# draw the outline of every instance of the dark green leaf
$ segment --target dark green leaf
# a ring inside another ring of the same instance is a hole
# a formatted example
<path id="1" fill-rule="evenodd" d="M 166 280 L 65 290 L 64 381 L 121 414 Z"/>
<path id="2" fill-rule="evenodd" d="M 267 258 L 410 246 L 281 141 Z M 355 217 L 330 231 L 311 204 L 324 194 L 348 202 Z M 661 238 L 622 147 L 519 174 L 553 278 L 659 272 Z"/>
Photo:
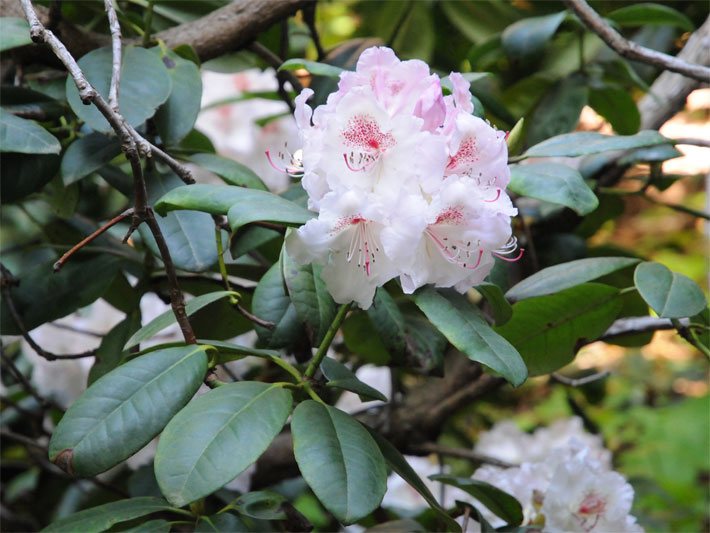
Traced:
<path id="1" fill-rule="evenodd" d="M 606 86 L 602 88 L 592 88 L 589 95 L 589 104 L 596 112 L 607 120 L 611 125 L 615 132 L 621 135 L 630 135 L 638 132 L 641 122 L 641 118 L 636 103 L 628 91 L 618 88 Z"/>
<path id="2" fill-rule="evenodd" d="M 413 519 L 405 518 L 404 519 L 392 520 L 375 525 L 364 530 L 364 533 L 404 533 L 425 532 L 426 530 L 423 526 Z"/>
<path id="3" fill-rule="evenodd" d="M 493 313 L 496 325 L 499 326 L 507 322 L 512 317 L 512 308 L 506 299 L 500 287 L 492 283 L 483 283 L 474 287 L 487 301 Z"/>
<path id="4" fill-rule="evenodd" d="M 387 473 L 383 456 L 373 439 L 360 423 L 338 409 L 308 399 L 295 409 L 291 423 L 296 461 L 304 478 L 324 506 L 342 523 L 350 524 L 366 516 L 379 506 L 385 493 Z"/>
<path id="5" fill-rule="evenodd" d="M 239 345 L 229 342 L 207 339 L 198 339 L 198 343 L 211 346 L 217 349 L 219 353 L 216 358 L 217 365 L 234 360 L 240 359 L 247 356 L 253 356 L 271 359 L 280 357 L 279 351 L 262 349 Z"/>
<path id="6" fill-rule="evenodd" d="M 637 3 L 631 5 L 625 6 L 608 13 L 606 17 L 621 26 L 666 25 L 678 27 L 685 31 L 691 32 L 695 29 L 692 22 L 687 16 L 675 9 L 669 6 L 655 3 Z"/>
<path id="7" fill-rule="evenodd" d="M 57 138 L 36 122 L 15 116 L 4 109 L 0 108 L 0 152 L 6 153 L 8 152 L 30 154 L 60 154 L 61 146 Z"/>
<path id="8" fill-rule="evenodd" d="M 304 69 L 313 75 L 332 77 L 339 77 L 343 70 L 341 68 L 331 65 L 303 59 L 290 59 L 281 64 L 278 71 Z"/>
<path id="9" fill-rule="evenodd" d="M 220 176 L 226 182 L 231 185 L 246 187 L 254 189 L 267 190 L 267 188 L 262 181 L 252 170 L 238 162 L 215 154 L 202 153 L 190 156 L 190 160 L 200 166 Z"/>
<path id="10" fill-rule="evenodd" d="M 73 216 L 78 206 L 80 198 L 79 186 L 76 184 L 65 185 L 59 176 L 57 176 L 49 182 L 42 192 L 42 197 L 48 204 L 55 215 L 62 219 L 68 219 Z"/>
<path id="11" fill-rule="evenodd" d="M 644 130 L 634 135 L 628 136 L 613 136 L 592 132 L 578 132 L 561 135 L 544 141 L 532 147 L 525 152 L 526 157 L 573 157 L 614 150 L 625 150 L 667 143 L 669 141 L 656 131 Z"/>
<path id="12" fill-rule="evenodd" d="M 65 316 L 95 301 L 106 291 L 121 266 L 121 261 L 112 255 L 100 255 L 84 261 L 74 259 L 65 265 L 59 273 L 52 273 L 52 263 L 41 263 L 28 271 L 14 273 L 20 281 L 20 285 L 9 289 L 15 307 L 21 318 L 26 329 L 31 330 L 40 325 Z M 15 324 L 4 298 L 0 310 L 0 330 L 3 335 L 19 335 L 21 332 Z"/>
<path id="13" fill-rule="evenodd" d="M 239 518 L 233 514 L 225 512 L 216 515 L 208 516 L 201 516 L 195 527 L 194 533 L 251 533 L 250 528 Z"/>
<path id="14" fill-rule="evenodd" d="M 218 387 L 197 398 L 175 416 L 167 426 L 161 436 L 155 458 L 155 473 L 162 492 L 170 502 L 177 506 L 182 506 L 216 491 L 234 478 L 258 459 L 282 428 L 291 411 L 292 401 L 291 393 L 279 386 L 256 382 L 237 382 Z"/>
<path id="15" fill-rule="evenodd" d="M 681 318 L 688 317 L 698 314 L 706 307 L 707 303 L 702 291 L 694 281 L 684 275 L 673 272 L 660 263 L 644 262 L 637 266 L 634 275 L 634 282 L 640 294 L 652 309 L 662 318 Z"/>
<path id="16" fill-rule="evenodd" d="M 214 221 L 210 216 L 204 213 L 188 211 L 169 212 L 163 217 L 156 217 L 169 249 L 172 260 L 176 268 L 193 272 L 202 272 L 208 269 L 218 261 L 217 248 L 214 239 Z M 154 172 L 149 175 L 147 186 L 150 201 L 154 202 L 173 188 L 180 188 L 181 180 L 173 173 L 161 174 Z M 161 257 L 152 234 L 146 225 L 140 225 L 139 230 L 147 245 L 156 257 Z"/>
<path id="17" fill-rule="evenodd" d="M 572 209 L 582 216 L 594 211 L 598 205 L 598 199 L 583 179 L 580 173 L 575 169 L 566 165 L 554 163 L 530 163 L 530 164 L 511 165 L 511 179 L 508 189 L 518 194 L 566 206 Z"/>
<path id="18" fill-rule="evenodd" d="M 261 340 L 269 347 L 278 348 L 289 346 L 297 342 L 303 332 L 303 327 L 298 317 L 297 311 L 286 290 L 280 264 L 276 262 L 267 272 L 259 282 L 254 292 L 252 303 L 252 312 L 261 319 L 269 321 L 276 326 L 272 329 L 256 325 L 255 329 Z"/>
<path id="19" fill-rule="evenodd" d="M 286 515 L 282 508 L 282 504 L 288 500 L 281 494 L 271 491 L 255 491 L 244 494 L 237 499 L 234 503 L 235 510 L 241 514 L 261 520 L 281 520 L 286 519 Z"/>
<path id="20" fill-rule="evenodd" d="M 447 531 L 460 532 L 461 528 L 456 521 L 451 518 L 441 506 L 424 482 L 399 451 L 386 439 L 370 428 L 366 428 L 372 437 L 377 445 L 390 468 L 420 494 L 429 505 L 445 523 Z"/>
<path id="21" fill-rule="evenodd" d="M 682 153 L 670 144 L 663 144 L 645 148 L 634 149 L 617 160 L 618 165 L 632 165 L 641 162 L 661 162 L 682 156 Z"/>
<path id="22" fill-rule="evenodd" d="M 473 360 L 484 364 L 499 373 L 514 385 L 520 385 L 528 375 L 525 365 L 520 355 L 510 343 L 490 328 L 479 315 L 478 311 L 459 294 L 451 294 L 445 297 L 432 288 L 418 291 L 414 296 L 414 301 L 432 323 L 457 348 Z"/>
<path id="23" fill-rule="evenodd" d="M 159 332 L 177 321 L 172 308 L 157 317 L 134 333 L 122 349 L 127 350 L 154 336 Z M 237 296 L 237 293 L 229 291 L 217 291 L 192 298 L 186 302 L 185 311 L 188 317 L 204 307 L 220 299 L 230 296 Z"/>
<path id="24" fill-rule="evenodd" d="M 470 478 L 465 478 L 446 475 L 432 475 L 430 479 L 449 485 L 456 487 L 472 495 L 484 505 L 492 512 L 504 520 L 510 525 L 516 526 L 521 524 L 523 519 L 523 513 L 521 505 L 514 497 L 488 483 Z"/>
<path id="25" fill-rule="evenodd" d="M 98 379 L 114 369 L 120 365 L 123 358 L 124 352 L 123 348 L 131 334 L 135 332 L 140 326 L 141 321 L 140 316 L 140 312 L 136 310 L 129 315 L 122 321 L 111 329 L 102 340 L 95 357 L 94 363 L 89 373 L 87 382 L 89 386 Z"/>
<path id="26" fill-rule="evenodd" d="M 427 320 L 423 317 L 407 314 L 404 315 L 405 323 L 405 330 L 406 358 L 403 364 L 406 367 L 421 369 L 425 373 L 435 372 L 443 368 L 444 353 L 448 343 L 446 338 Z"/>
<path id="27" fill-rule="evenodd" d="M 165 53 L 158 47 L 151 50 L 158 55 L 167 70 L 172 82 L 172 89 L 168 98 L 155 115 L 155 122 L 161 138 L 166 145 L 173 145 L 178 143 L 192 130 L 200 110 L 202 91 L 202 82 L 198 66 L 190 60 L 184 59 L 174 52 L 169 50 Z"/>
<path id="28" fill-rule="evenodd" d="M 27 45 L 32 43 L 30 36 L 29 24 L 25 19 L 17 17 L 0 17 L 0 52 L 21 46 Z"/>
<path id="29" fill-rule="evenodd" d="M 2 178 L 0 182 L 0 201 L 4 204 L 11 203 L 21 199 L 32 193 L 36 192 L 53 179 L 59 169 L 60 157 L 56 155 L 29 155 L 17 153 L 3 153 L 0 157 L 0 174 Z"/>
<path id="30" fill-rule="evenodd" d="M 129 124 L 135 127 L 140 125 L 153 115 L 158 107 L 166 101 L 170 95 L 172 83 L 166 68 L 157 55 L 143 48 L 135 47 L 125 47 L 122 57 L 121 80 L 119 96 L 120 111 Z M 111 47 L 104 47 L 90 52 L 79 59 L 78 64 L 90 83 L 104 98 L 108 99 L 112 65 L 112 54 Z M 83 104 L 73 79 L 69 76 L 66 82 L 67 99 L 75 114 L 95 131 L 109 133 L 114 131 L 101 113 L 93 106 Z"/>
<path id="31" fill-rule="evenodd" d="M 182 139 L 178 145 L 169 147 L 169 152 L 174 153 L 190 154 L 199 153 L 215 153 L 215 148 L 210 139 L 203 133 L 194 129 Z"/>
<path id="32" fill-rule="evenodd" d="M 361 401 L 379 400 L 387 403 L 387 397 L 377 390 L 358 379 L 346 366 L 331 358 L 327 357 L 322 360 L 320 368 L 327 380 L 327 386 L 350 391 L 356 393 L 360 397 Z"/>
<path id="33" fill-rule="evenodd" d="M 162 498 L 146 497 L 139 497 L 116 501 L 90 508 L 61 519 L 51 524 L 41 531 L 48 533 L 78 533 L 98 533 L 108 530 L 114 525 L 157 512 L 170 510 L 171 506 Z"/>
<path id="34" fill-rule="evenodd" d="M 235 231 L 242 226 L 251 222 L 262 221 L 272 222 L 289 226 L 302 226 L 316 214 L 301 207 L 296 204 L 269 192 L 250 189 L 243 189 L 250 194 L 230 208 L 227 215 L 231 229 Z"/>
<path id="35" fill-rule="evenodd" d="M 574 131 L 578 123 L 581 112 L 588 101 L 588 83 L 585 78 L 576 74 L 558 81 L 545 95 L 538 104 L 529 120 L 526 135 L 527 144 L 532 145 L 554 136 Z"/>
<path id="36" fill-rule="evenodd" d="M 513 305 L 514 313 L 512 319 L 504 326 L 496 328 L 497 332 L 513 344 L 518 350 L 523 358 L 531 376 L 535 376 L 552 372 L 564 366 L 573 360 L 580 342 L 593 341 L 602 335 L 618 316 L 622 303 L 618 289 L 600 284 L 589 283 L 570 288 L 555 294 L 526 299 Z"/>
<path id="37" fill-rule="evenodd" d="M 92 476 L 104 471 L 129 457 L 139 450 L 161 431 L 172 417 L 189 401 L 201 384 L 207 368 L 206 346 L 184 346 L 152 352 L 137 358 L 115 369 L 98 380 L 84 392 L 65 414 L 55 430 L 50 441 L 49 458 L 70 473 L 82 476 Z"/>
<path id="38" fill-rule="evenodd" d="M 64 183 L 68 185 L 81 179 L 98 170 L 108 163 L 121 153 L 121 147 L 118 139 L 108 137 L 100 133 L 94 132 L 71 143 L 62 158 L 60 170 Z"/>
<path id="39" fill-rule="evenodd" d="M 548 42 L 555 33 L 567 14 L 563 11 L 554 14 L 536 17 L 528 17 L 514 23 L 506 28 L 502 34 L 502 44 L 504 49 L 509 56 L 516 58 L 523 58 L 537 55 L 542 52 Z"/>
<path id="40" fill-rule="evenodd" d="M 366 312 L 354 311 L 345 319 L 342 329 L 345 344 L 349 350 L 357 354 L 366 362 L 383 365 L 388 363 L 390 359 L 390 355 L 386 347 L 380 337 Z"/>
<path id="41" fill-rule="evenodd" d="M 393 360 L 402 363 L 406 350 L 406 344 L 405 321 L 403 316 L 394 300 L 384 288 L 380 287 L 376 291 L 372 306 L 366 311 L 369 317 L 373 326 L 382 341 L 387 348 Z"/>
<path id="42" fill-rule="evenodd" d="M 310 339 L 313 345 L 319 345 L 326 333 L 336 314 L 336 305 L 320 276 L 321 266 L 309 264 L 303 265 L 297 264 L 283 248 L 281 260 L 283 271 L 283 278 L 291 301 L 295 309 L 299 320 L 305 324 Z"/>
<path id="43" fill-rule="evenodd" d="M 517 284 L 506 293 L 506 297 L 513 301 L 521 300 L 532 297 L 550 294 L 587 282 L 638 263 L 639 259 L 622 257 L 595 257 L 572 261 L 546 268 L 536 273 Z"/>
<path id="44" fill-rule="evenodd" d="M 169 533 L 171 529 L 171 525 L 168 521 L 161 519 L 156 519 L 145 522 L 129 529 L 123 530 L 122 533 Z"/>

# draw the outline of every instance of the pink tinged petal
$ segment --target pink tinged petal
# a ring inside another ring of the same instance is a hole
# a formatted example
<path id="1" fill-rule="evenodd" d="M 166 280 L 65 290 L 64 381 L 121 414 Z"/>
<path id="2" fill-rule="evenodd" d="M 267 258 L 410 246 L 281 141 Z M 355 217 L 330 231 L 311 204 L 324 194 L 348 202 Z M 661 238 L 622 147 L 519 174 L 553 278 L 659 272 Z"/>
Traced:
<path id="1" fill-rule="evenodd" d="M 391 67 L 400 63 L 393 50 L 386 47 L 370 47 L 362 52 L 358 60 L 356 68 L 356 72 L 360 74 L 368 73 L 375 69 L 380 68 Z"/>
<path id="2" fill-rule="evenodd" d="M 452 86 L 452 90 L 453 100 L 457 108 L 463 112 L 469 114 L 473 112 L 473 105 L 470 90 L 470 84 L 459 72 L 452 72 L 449 76 Z"/>
<path id="3" fill-rule="evenodd" d="M 306 102 L 314 93 L 312 89 L 306 88 L 301 91 L 301 93 L 295 98 L 295 111 L 294 116 L 299 129 L 304 130 L 311 127 L 311 119 L 313 112 L 310 106 L 308 106 Z"/>
<path id="4" fill-rule="evenodd" d="M 342 133 L 343 140 L 346 146 L 365 151 L 382 152 L 394 146 L 396 142 L 392 134 L 383 132 L 377 121 L 372 115 L 360 114 L 351 117 Z"/>

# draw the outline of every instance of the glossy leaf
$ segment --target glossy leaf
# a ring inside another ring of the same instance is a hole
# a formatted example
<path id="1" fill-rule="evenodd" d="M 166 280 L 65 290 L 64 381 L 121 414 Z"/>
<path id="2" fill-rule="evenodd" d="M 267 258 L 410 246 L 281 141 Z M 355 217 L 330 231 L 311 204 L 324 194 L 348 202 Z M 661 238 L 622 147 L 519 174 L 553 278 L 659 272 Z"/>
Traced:
<path id="1" fill-rule="evenodd" d="M 404 366 L 419 369 L 426 373 L 436 373 L 443 369 L 444 355 L 447 345 L 447 340 L 426 318 L 406 313 L 404 317 L 405 323 L 405 342 L 406 348 Z"/>
<path id="2" fill-rule="evenodd" d="M 134 333 L 126 343 L 123 349 L 127 350 L 151 338 L 164 329 L 177 321 L 172 308 L 157 317 Z M 204 307 L 220 299 L 230 296 L 236 296 L 237 293 L 229 291 L 217 291 L 192 298 L 186 302 L 185 311 L 188 317 Z"/>
<path id="3" fill-rule="evenodd" d="M 28 154 L 60 154 L 61 146 L 58 139 L 35 121 L 17 117 L 4 109 L 0 108 L 0 152 L 10 152 Z"/>
<path id="4" fill-rule="evenodd" d="M 257 316 L 275 325 L 273 329 L 255 325 L 255 329 L 261 340 L 269 347 L 278 348 L 289 346 L 298 341 L 302 334 L 302 325 L 298 317 L 298 313 L 285 288 L 280 264 L 276 262 L 267 272 L 259 282 L 254 292 L 252 303 L 252 312 Z"/>
<path id="5" fill-rule="evenodd" d="M 75 182 L 98 170 L 108 163 L 121 153 L 121 147 L 119 141 L 115 138 L 110 138 L 100 133 L 95 132 L 78 139 L 70 144 L 62 158 L 60 170 L 64 184 L 67 185 Z"/>
<path id="6" fill-rule="evenodd" d="M 269 192 L 250 189 L 245 189 L 250 195 L 231 207 L 227 214 L 230 227 L 234 231 L 246 224 L 258 221 L 266 221 L 291 226 L 301 226 L 316 215 L 290 201 Z"/>
<path id="7" fill-rule="evenodd" d="M 606 14 L 606 17 L 622 27 L 630 26 L 655 25 L 667 25 L 677 27 L 685 31 L 692 32 L 695 28 L 692 22 L 687 16 L 675 9 L 666 5 L 654 3 L 636 3 L 631 5 L 625 6 Z"/>
<path id="8" fill-rule="evenodd" d="M 581 215 L 590 214 L 598 205 L 598 199 L 583 179 L 577 170 L 569 166 L 555 163 L 531 163 L 531 164 L 511 165 L 511 179 L 508 189 L 517 194 L 569 207 Z"/>
<path id="9" fill-rule="evenodd" d="M 262 520 L 282 520 L 287 518 L 286 514 L 282 509 L 282 504 L 288 500 L 281 494 L 271 491 L 254 491 L 241 495 L 234 503 L 234 508 L 241 514 L 254 518 Z"/>
<path id="10" fill-rule="evenodd" d="M 500 287 L 492 283 L 483 283 L 474 287 L 486 300 L 491 309 L 497 326 L 499 326 L 507 322 L 512 317 L 512 308 L 506 299 Z"/>
<path id="11" fill-rule="evenodd" d="M 282 251 L 281 261 L 283 272 L 283 277 L 290 300 L 295 308 L 299 320 L 305 324 L 309 338 L 313 345 L 319 345 L 336 315 L 336 305 L 326 287 L 320 275 L 321 266 L 314 264 L 299 265 L 286 252 L 285 247 Z"/>
<path id="12" fill-rule="evenodd" d="M 576 286 L 551 295 L 536 297 L 520 301 L 513 306 L 514 313 L 512 319 L 503 326 L 496 328 L 497 333 L 503 336 L 521 353 L 531 377 L 552 372 L 564 366 L 573 360 L 580 342 L 595 340 L 602 335 L 617 317 L 622 307 L 619 289 L 605 285 L 589 283 Z"/>
<path id="13" fill-rule="evenodd" d="M 69 473 L 81 476 L 92 476 L 104 471 L 129 457 L 139 450 L 161 431 L 172 417 L 187 403 L 202 383 L 207 367 L 206 346 L 184 346 L 156 351 L 139 357 L 119 367 L 98 380 L 84 392 L 65 414 L 55 430 L 50 441 L 49 458 Z"/>
<path id="14" fill-rule="evenodd" d="M 367 362 L 381 365 L 386 364 L 390 361 L 390 355 L 387 349 L 373 325 L 371 320 L 366 312 L 357 311 L 351 312 L 345 320 L 342 327 L 343 336 L 346 347 Z"/>
<path id="15" fill-rule="evenodd" d="M 172 89 L 168 98 L 160 107 L 155 115 L 155 123 L 163 143 L 170 146 L 177 144 L 192 130 L 200 110 L 202 93 L 202 81 L 198 66 L 191 61 L 181 57 L 173 51 L 169 50 L 165 54 L 161 48 L 157 47 L 151 50 L 158 55 L 171 79 Z"/>
<path id="16" fill-rule="evenodd" d="M 634 135 L 628 136 L 616 136 L 606 135 L 594 132 L 576 132 L 558 136 L 544 141 L 528 149 L 524 155 L 531 157 L 573 157 L 614 150 L 625 150 L 667 143 L 669 141 L 656 131 L 644 130 Z"/>
<path id="17" fill-rule="evenodd" d="M 28 22 L 24 18 L 14 17 L 3 17 L 0 17 L 0 52 L 21 46 L 27 45 L 32 43 L 30 36 L 30 31 Z"/>
<path id="18" fill-rule="evenodd" d="M 210 216 L 204 213 L 188 211 L 169 212 L 163 217 L 156 217 L 170 252 L 172 260 L 176 268 L 193 272 L 202 272 L 208 269 L 218 261 L 217 248 L 213 238 L 214 232 L 214 221 Z M 150 201 L 154 202 L 159 198 L 182 183 L 180 179 L 173 173 L 161 174 L 154 172 L 149 175 L 147 186 Z M 152 234 L 146 225 L 140 225 L 139 230 L 147 245 L 156 257 L 161 257 Z M 206 234 L 211 237 L 205 239 Z"/>
<path id="19" fill-rule="evenodd" d="M 587 282 L 638 263 L 639 259 L 622 257 L 595 257 L 572 261 L 546 268 L 525 279 L 514 286 L 506 293 L 506 297 L 513 301 L 550 294 Z"/>
<path id="20" fill-rule="evenodd" d="M 9 289 L 15 307 L 27 329 L 31 330 L 44 323 L 58 319 L 92 303 L 108 289 L 121 266 L 121 260 L 109 255 L 100 255 L 87 260 L 74 259 L 68 263 L 57 273 L 52 273 L 52 263 L 43 262 L 26 271 L 14 273 L 20 281 L 20 285 Z M 0 306 L 0 332 L 4 335 L 18 335 L 22 333 L 15 323 L 4 299 Z"/>
<path id="21" fill-rule="evenodd" d="M 238 517 L 229 512 L 225 512 L 210 516 L 200 516 L 199 520 L 195 526 L 194 533 L 251 533 L 251 529 Z"/>
<path id="22" fill-rule="evenodd" d="M 701 312 L 707 305 L 705 297 L 699 286 L 691 279 L 681 274 L 673 272 L 660 263 L 644 262 L 637 266 L 634 275 L 634 282 L 640 294 L 649 306 L 662 318 L 681 318 L 693 316 Z"/>
<path id="23" fill-rule="evenodd" d="M 454 346 L 473 360 L 484 364 L 499 373 L 514 385 L 520 385 L 527 376 L 527 370 L 521 356 L 511 344 L 497 333 L 480 318 L 478 311 L 474 308 L 460 295 L 451 293 L 446 297 L 429 287 L 416 293 L 413 300 L 432 323 Z"/>
<path id="24" fill-rule="evenodd" d="M 493 513 L 505 521 L 509 525 L 516 526 L 521 524 L 523 520 L 523 512 L 521 504 L 514 497 L 494 486 L 488 483 L 470 478 L 457 477 L 448 475 L 432 475 L 430 479 L 449 485 L 456 487 L 468 493 L 474 497 Z"/>
<path id="25" fill-rule="evenodd" d="M 171 529 L 171 525 L 168 521 L 161 519 L 157 519 L 148 521 L 126 530 L 123 530 L 123 533 L 169 533 Z"/>
<path id="26" fill-rule="evenodd" d="M 377 390 L 358 379 L 354 373 L 349 370 L 346 366 L 329 357 L 325 357 L 321 363 L 320 368 L 327 380 L 327 386 L 350 391 L 357 394 L 363 402 L 371 400 L 379 400 L 383 402 L 387 402 L 387 397 Z"/>
<path id="27" fill-rule="evenodd" d="M 338 409 L 308 399 L 297 406 L 294 412 L 291 424 L 295 457 L 302 475 L 323 505 L 343 524 L 350 524 L 366 516 L 379 506 L 385 493 L 387 473 L 383 456 L 370 434 L 354 419 Z"/>
<path id="28" fill-rule="evenodd" d="M 98 533 L 108 530 L 114 525 L 154 513 L 164 511 L 168 511 L 172 508 L 163 498 L 147 497 L 138 497 L 129 499 L 119 500 L 83 510 L 52 523 L 42 531 L 46 533 L 74 533 L 78 532 L 87 533 Z"/>
<path id="29" fill-rule="evenodd" d="M 638 132 L 641 122 L 641 117 L 636 103 L 628 91 L 618 88 L 605 86 L 601 88 L 594 88 L 590 91 L 589 100 L 590 106 L 610 123 L 615 132 L 621 135 L 630 135 Z"/>
<path id="30" fill-rule="evenodd" d="M 263 190 L 268 190 L 263 182 L 251 169 L 232 159 L 214 154 L 201 153 L 190 156 L 191 161 L 223 178 L 225 182 L 231 185 Z"/>
<path id="31" fill-rule="evenodd" d="M 504 49 L 509 56 L 517 58 L 534 56 L 542 52 L 545 46 L 555 33 L 565 17 L 565 11 L 554 14 L 536 17 L 528 17 L 514 23 L 506 28 L 502 34 L 502 44 Z"/>
<path id="32" fill-rule="evenodd" d="M 258 382 L 237 382 L 218 387 L 197 398 L 171 420 L 161 436 L 155 458 L 155 473 L 161 490 L 167 499 L 176 506 L 183 506 L 219 489 L 256 461 L 280 431 L 291 411 L 292 399 L 290 392 L 281 387 Z"/>
<path id="33" fill-rule="evenodd" d="M 130 125 L 137 127 L 155 114 L 156 109 L 167 100 L 171 92 L 172 83 L 166 68 L 161 60 L 152 52 L 143 48 L 130 46 L 123 49 L 119 101 L 121 113 Z M 112 65 L 112 52 L 110 46 L 91 51 L 78 60 L 79 66 L 91 84 L 104 98 L 108 99 Z M 114 131 L 101 113 L 93 106 L 83 104 L 72 78 L 68 77 L 66 83 L 66 93 L 68 102 L 75 114 L 92 129 L 99 132 L 110 133 Z"/>
<path id="34" fill-rule="evenodd" d="M 328 64 L 311 61 L 304 59 L 295 59 L 290 59 L 281 64 L 278 70 L 280 71 L 287 70 L 291 71 L 294 70 L 304 69 L 313 75 L 338 78 L 343 71 L 342 68 Z"/>

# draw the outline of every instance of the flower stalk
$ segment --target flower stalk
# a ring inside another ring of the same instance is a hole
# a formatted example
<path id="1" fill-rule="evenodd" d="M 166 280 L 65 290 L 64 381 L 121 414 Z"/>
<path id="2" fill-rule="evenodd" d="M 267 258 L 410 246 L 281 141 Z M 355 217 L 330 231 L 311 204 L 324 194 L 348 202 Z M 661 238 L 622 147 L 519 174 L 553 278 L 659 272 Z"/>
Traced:
<path id="1" fill-rule="evenodd" d="M 319 367 L 322 361 L 325 357 L 335 335 L 342 324 L 352 304 L 353 303 L 348 303 L 340 306 L 340 307 L 335 317 L 321 343 L 315 355 L 311 360 L 304 374 L 305 379 L 312 378 Z"/>

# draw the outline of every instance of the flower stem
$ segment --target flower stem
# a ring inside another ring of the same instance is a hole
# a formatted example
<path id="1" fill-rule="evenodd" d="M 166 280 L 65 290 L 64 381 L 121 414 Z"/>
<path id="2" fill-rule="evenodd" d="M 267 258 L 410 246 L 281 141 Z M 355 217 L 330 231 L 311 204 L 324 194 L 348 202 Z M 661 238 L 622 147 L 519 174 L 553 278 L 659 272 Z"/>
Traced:
<path id="1" fill-rule="evenodd" d="M 310 362 L 304 374 L 304 378 L 312 378 L 319 367 L 321 362 L 325 357 L 335 335 L 340 327 L 352 304 L 351 303 L 341 305 L 338 311 L 319 347 L 315 355 Z"/>

